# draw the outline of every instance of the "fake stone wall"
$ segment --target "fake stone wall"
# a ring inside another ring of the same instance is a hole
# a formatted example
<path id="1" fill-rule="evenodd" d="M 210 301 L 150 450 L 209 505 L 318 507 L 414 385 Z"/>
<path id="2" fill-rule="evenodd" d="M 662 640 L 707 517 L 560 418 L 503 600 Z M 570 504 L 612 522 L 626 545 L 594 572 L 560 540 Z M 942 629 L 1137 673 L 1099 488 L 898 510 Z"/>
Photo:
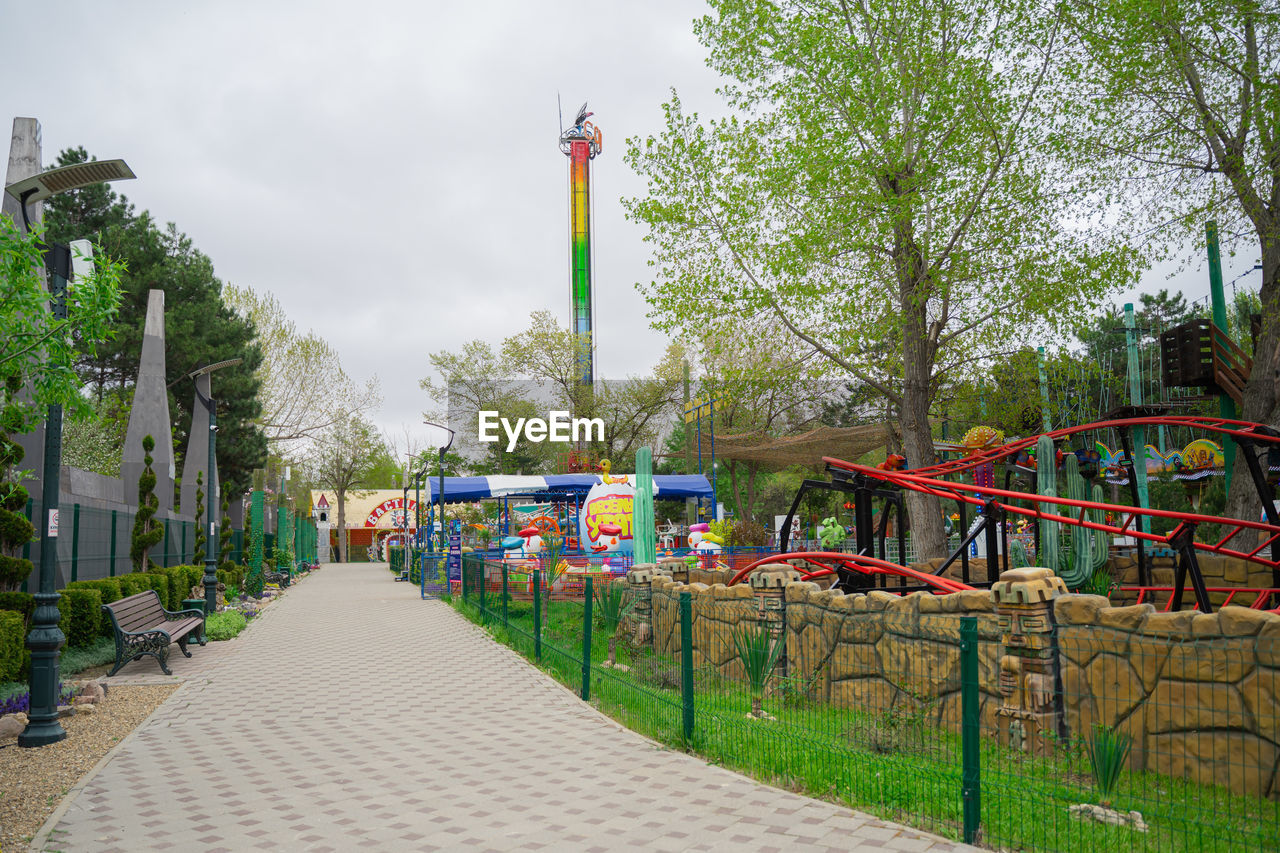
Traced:
<path id="1" fill-rule="evenodd" d="M 751 588 L 744 583 L 730 587 L 720 584 L 709 586 L 701 583 L 681 584 L 660 573 L 652 580 L 653 634 L 655 653 L 678 659 L 682 649 L 679 610 L 679 593 L 687 590 L 691 595 L 692 616 L 693 664 L 695 670 L 713 666 L 722 676 L 738 679 L 743 678 L 743 669 L 738 657 L 733 638 L 734 631 L 743 630 L 743 622 L 754 629 L 759 613 L 758 604 Z"/>
<path id="2" fill-rule="evenodd" d="M 1058 598 L 1055 605 L 1066 726 L 1071 733 L 1085 735 L 1096 722 L 1113 727 L 1134 737 L 1129 766 L 1222 786 L 1238 793 L 1280 798 L 1280 616 L 1234 606 L 1207 615 L 1193 611 L 1162 613 L 1147 604 L 1113 608 L 1100 596 L 1075 595 Z"/>
<path id="3" fill-rule="evenodd" d="M 982 695 L 980 709 L 984 725 L 994 725 L 994 714 L 999 705 L 998 662 L 1002 648 L 990 592 L 972 591 L 942 596 L 920 593 L 900 597 L 881 591 L 846 595 L 803 582 L 790 584 L 786 589 L 789 672 L 808 694 L 839 706 L 882 712 L 903 710 L 958 731 L 960 722 L 960 618 L 975 615 L 979 634 L 979 678 Z"/>

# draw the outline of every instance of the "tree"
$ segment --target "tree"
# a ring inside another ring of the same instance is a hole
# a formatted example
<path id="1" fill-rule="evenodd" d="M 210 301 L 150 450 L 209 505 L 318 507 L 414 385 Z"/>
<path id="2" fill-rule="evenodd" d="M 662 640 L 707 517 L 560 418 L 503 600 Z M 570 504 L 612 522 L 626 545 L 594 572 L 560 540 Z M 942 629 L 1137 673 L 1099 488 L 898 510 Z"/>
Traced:
<path id="1" fill-rule="evenodd" d="M 122 449 L 129 412 L 118 407 L 118 400 L 110 398 L 102 400 L 91 398 L 83 409 L 71 412 L 64 421 L 62 441 L 62 464 L 114 478 L 120 475 Z"/>
<path id="2" fill-rule="evenodd" d="M 377 379 L 373 378 L 363 385 L 357 385 L 343 372 L 338 354 L 330 344 L 313 332 L 300 333 L 276 298 L 269 293 L 259 294 L 248 287 L 241 288 L 228 284 L 223 289 L 223 299 L 255 328 L 257 344 L 264 356 L 258 370 L 262 411 L 257 422 L 269 442 L 281 452 L 296 444 L 312 440 L 320 433 L 351 414 L 365 411 L 380 403 Z"/>
<path id="3" fill-rule="evenodd" d="M 339 562 L 346 562 L 348 556 L 345 507 L 347 494 L 368 487 L 379 460 L 388 454 L 379 432 L 358 414 L 351 414 L 335 425 L 314 443 L 307 461 L 308 476 L 321 487 L 332 491 L 336 496 L 337 512 Z"/>
<path id="4" fill-rule="evenodd" d="M 230 555 L 234 552 L 232 523 L 229 513 L 229 495 L 224 491 L 221 512 L 222 518 L 219 533 L 218 570 L 234 570 L 236 566 Z"/>
<path id="5" fill-rule="evenodd" d="M 196 502 L 194 513 L 195 532 L 193 544 L 193 562 L 203 561 L 205 545 L 207 541 L 207 535 L 206 531 L 208 526 L 205 520 L 205 495 L 203 487 L 203 471 L 197 471 L 197 486 L 195 498 Z M 209 512 L 212 516 L 212 506 Z"/>
<path id="6" fill-rule="evenodd" d="M 1262 327 L 1256 342 L 1251 376 L 1243 391 L 1241 418 L 1271 425 L 1280 420 L 1280 400 L 1276 380 L 1280 366 L 1280 47 L 1280 21 L 1273 5 L 1249 0 L 1184 0 L 1152 4 L 1143 0 L 1095 0 L 1065 5 L 1076 49 L 1070 95 L 1083 117 L 1074 124 L 1079 148 L 1101 150 L 1114 158 L 1097 167 L 1116 177 L 1115 200 L 1124 200 L 1128 226 L 1145 232 L 1166 251 L 1190 237 L 1202 239 L 1205 219 L 1217 219 L 1226 245 L 1252 245 L 1260 252 Z M 1234 518 L 1256 519 L 1261 511 L 1249 477 L 1234 477 L 1225 513 Z"/>
<path id="7" fill-rule="evenodd" d="M 17 433 L 25 418 L 23 407 L 19 400 L 22 382 L 20 373 L 10 366 L 3 379 L 3 404 L 0 408 L 0 592 L 17 590 L 30 575 L 33 568 L 31 561 L 22 557 L 22 548 L 33 539 L 34 527 L 22 513 L 28 500 L 28 492 L 21 484 L 17 468 L 24 456 L 24 448 L 10 437 L 12 433 Z"/>
<path id="8" fill-rule="evenodd" d="M 108 325 L 110 341 L 88 348 L 89 330 L 75 334 L 82 351 L 76 370 L 100 401 L 113 392 L 126 398 L 137 377 L 149 289 L 163 289 L 166 294 L 166 378 L 169 383 L 176 465 L 180 471 L 192 420 L 193 393 L 185 375 L 203 365 L 239 356 L 244 362 L 217 372 L 216 386 L 219 403 L 219 466 L 224 487 L 235 494 L 249 489 L 252 471 L 265 459 L 266 439 L 255 423 L 260 413 L 256 372 L 263 356 L 254 342 L 254 327 L 227 306 L 221 296 L 222 284 L 213 272 L 213 262 L 171 223 L 160 229 L 147 211 L 137 214 L 127 201 L 103 184 L 56 195 L 45 204 L 48 239 L 64 242 L 87 237 L 100 246 L 96 263 L 115 262 L 128 269 L 119 276 L 119 310 Z M 54 166 L 64 166 L 92 159 L 82 148 L 63 151 Z"/>
<path id="9" fill-rule="evenodd" d="M 153 460 L 151 453 L 155 446 L 154 438 L 149 434 L 143 437 L 144 461 L 145 466 L 138 482 L 138 503 L 132 535 L 130 554 L 135 571 L 146 571 L 156 564 L 149 559 L 148 551 L 163 539 L 164 531 L 162 526 L 154 520 L 154 515 L 159 506 L 159 500 L 154 491 L 157 479 L 152 468 Z"/>
<path id="10" fill-rule="evenodd" d="M 0 329 L 0 371 L 17 376 L 30 393 L 14 399 L 15 415 L 22 414 L 17 431 L 26 432 L 49 404 L 60 404 L 74 411 L 85 407 L 74 366 L 80 351 L 94 354 L 110 335 L 120 300 L 121 266 L 108 258 L 96 257 L 94 274 L 76 278 L 66 293 L 67 317 L 59 320 L 48 309 L 50 297 L 43 280 L 42 235 L 38 229 L 27 235 L 6 216 L 0 216 Z"/>
<path id="11" fill-rule="evenodd" d="M 909 463 L 924 464 L 933 458 L 929 404 L 951 373 L 1029 337 L 1060 333 L 1069 310 L 1132 276 L 1114 239 L 1080 219 L 1070 220 L 1069 153 L 1052 145 L 1053 111 L 1045 85 L 1057 59 L 1059 19 L 1032 0 L 993 4 L 967 0 L 904 0 L 898 3 L 796 2 L 712 0 L 713 13 L 694 25 L 714 68 L 732 81 L 724 89 L 734 116 L 705 123 L 686 113 L 677 95 L 665 105 L 666 127 L 661 136 L 629 140 L 628 161 L 650 183 L 647 197 L 626 201 L 629 217 L 649 227 L 659 277 L 645 289 L 661 329 L 693 329 L 704 316 L 770 314 L 848 376 L 874 388 L 892 403 Z M 933 557 L 944 550 L 941 509 L 934 498 L 910 492 L 908 501 L 918 552 Z"/>
<path id="12" fill-rule="evenodd" d="M 754 434 L 771 438 L 813 429 L 822 413 L 822 402 L 832 400 L 833 384 L 822 376 L 823 362 L 812 347 L 791 335 L 774 316 L 765 315 L 750 320 L 734 317 L 725 322 L 709 323 L 697 340 L 703 374 L 698 380 L 696 398 L 705 401 L 715 400 L 714 429 L 719 434 Z M 752 460 L 726 459 L 719 464 L 726 471 L 730 489 L 723 492 L 717 482 L 717 498 L 734 507 L 739 520 L 754 520 L 757 516 L 756 496 L 770 470 L 785 467 Z"/>

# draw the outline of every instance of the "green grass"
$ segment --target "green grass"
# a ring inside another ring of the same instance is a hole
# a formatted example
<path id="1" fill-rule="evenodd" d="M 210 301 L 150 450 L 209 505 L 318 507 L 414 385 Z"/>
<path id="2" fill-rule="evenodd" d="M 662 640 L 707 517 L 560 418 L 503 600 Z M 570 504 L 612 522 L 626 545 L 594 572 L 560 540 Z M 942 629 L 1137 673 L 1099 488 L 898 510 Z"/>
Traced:
<path id="1" fill-rule="evenodd" d="M 780 787 L 827 799 L 953 838 L 962 836 L 960 736 L 933 722 L 928 705 L 878 712 L 837 707 L 810 696 L 804 683 L 775 681 L 764 708 L 778 719 L 766 722 L 745 719 L 751 707 L 750 687 L 709 669 L 696 672 L 695 727 L 689 744 L 682 737 L 679 663 L 618 643 L 618 661 L 632 667 L 625 673 L 593 665 L 591 677 L 591 703 L 626 726 L 673 748 L 687 750 Z M 1122 772 L 1110 797 L 1113 809 L 1138 809 L 1152 828 L 1146 833 L 1076 819 L 1068 814 L 1069 805 L 1098 802 L 1084 742 L 1064 744 L 1049 758 L 1000 747 L 986 731 L 981 742 L 982 784 L 982 845 L 1005 849 L 1042 849 L 1098 853 L 1115 850 L 1280 850 L 1280 803 L 1235 795 L 1224 789 L 1146 772 Z M 581 688 L 582 603 L 552 602 L 549 623 L 544 629 L 540 667 L 576 691 Z M 502 625 L 500 595 L 489 594 L 487 615 L 456 597 L 451 603 L 469 618 L 484 624 L 495 639 L 533 658 L 531 606 L 525 602 L 509 602 L 507 626 Z M 591 661 L 605 660 L 608 637 L 604 630 L 592 630 Z"/>
<path id="2" fill-rule="evenodd" d="M 247 622 L 243 614 L 235 610 L 228 610 L 206 616 L 206 638 L 210 641 L 222 641 L 231 639 L 238 635 L 246 626 Z"/>
<path id="3" fill-rule="evenodd" d="M 113 638 L 107 637 L 100 637 L 91 645 L 79 648 L 63 648 L 60 658 L 60 675 L 73 675 L 91 667 L 113 662 L 115 658 L 115 643 Z"/>

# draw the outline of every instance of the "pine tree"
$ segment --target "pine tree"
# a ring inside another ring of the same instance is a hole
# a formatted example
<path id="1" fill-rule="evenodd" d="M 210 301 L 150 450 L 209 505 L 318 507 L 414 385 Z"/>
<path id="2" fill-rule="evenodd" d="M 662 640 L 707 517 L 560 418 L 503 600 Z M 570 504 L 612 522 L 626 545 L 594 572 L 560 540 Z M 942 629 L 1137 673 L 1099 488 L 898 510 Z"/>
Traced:
<path id="1" fill-rule="evenodd" d="M 28 500 L 27 490 L 18 482 L 11 482 L 10 478 L 24 455 L 24 449 L 11 438 L 10 434 L 21 430 L 22 413 L 14 398 L 22 386 L 21 376 L 15 372 L 5 377 L 3 406 L 0 410 L 0 591 L 15 591 L 30 576 L 33 567 L 31 561 L 21 557 L 22 547 L 33 539 L 34 527 L 28 519 L 21 514 Z"/>
<path id="2" fill-rule="evenodd" d="M 194 517 L 196 526 L 195 531 L 193 550 L 193 562 L 199 562 L 204 560 L 207 523 L 204 518 L 205 512 L 203 481 L 203 472 L 197 472 L 196 504 Z"/>
<path id="3" fill-rule="evenodd" d="M 155 446 L 155 441 L 151 435 L 146 435 L 143 440 L 144 458 L 145 466 L 138 483 L 138 505 L 132 537 L 131 556 L 135 571 L 145 571 L 156 565 L 148 556 L 148 551 L 162 540 L 164 534 L 163 527 L 153 519 L 159 505 L 159 500 L 154 491 L 157 479 L 152 468 L 153 460 L 151 453 Z"/>

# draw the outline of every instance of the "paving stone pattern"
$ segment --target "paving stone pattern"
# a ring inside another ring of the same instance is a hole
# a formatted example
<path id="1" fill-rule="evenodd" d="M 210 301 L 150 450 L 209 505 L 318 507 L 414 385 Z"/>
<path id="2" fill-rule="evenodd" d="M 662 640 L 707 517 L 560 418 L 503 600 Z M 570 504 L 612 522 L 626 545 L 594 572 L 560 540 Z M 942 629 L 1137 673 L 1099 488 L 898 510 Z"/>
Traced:
<path id="1" fill-rule="evenodd" d="M 971 848 L 767 786 L 658 745 L 612 722 L 438 601 L 422 601 L 411 585 L 395 583 L 383 565 L 328 565 L 273 604 L 236 640 L 197 649 L 189 661 L 174 651 L 171 666 L 183 685 L 106 763 L 37 837 L 38 849 L 50 851 L 246 850 L 520 850 L 947 851 Z M 129 665 L 112 682 L 167 680 L 149 659 Z"/>

